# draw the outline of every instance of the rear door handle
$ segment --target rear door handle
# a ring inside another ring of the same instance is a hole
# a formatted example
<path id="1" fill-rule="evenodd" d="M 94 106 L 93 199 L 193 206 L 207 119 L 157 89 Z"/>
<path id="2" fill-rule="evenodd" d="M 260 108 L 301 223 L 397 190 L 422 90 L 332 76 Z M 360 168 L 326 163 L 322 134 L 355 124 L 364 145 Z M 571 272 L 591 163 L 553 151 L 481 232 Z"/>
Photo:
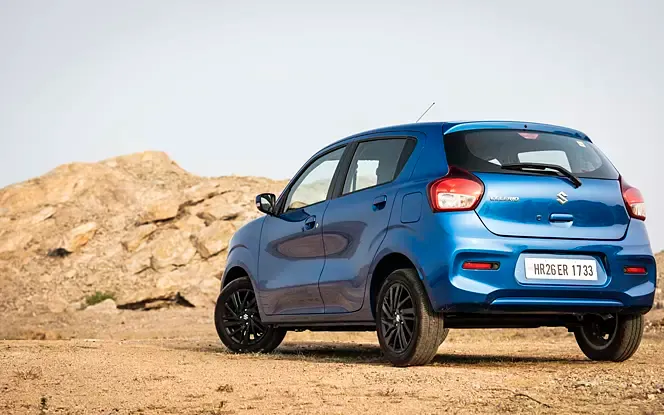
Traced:
<path id="1" fill-rule="evenodd" d="M 386 205 L 387 200 L 387 196 L 386 195 L 383 195 L 376 197 L 373 202 L 373 210 L 379 210 L 383 209 Z"/>
<path id="2" fill-rule="evenodd" d="M 550 223 L 551 222 L 572 222 L 573 220 L 573 215 L 569 214 L 556 213 L 552 213 L 549 218 Z"/>
<path id="3" fill-rule="evenodd" d="M 316 217 L 315 215 L 312 215 L 305 220 L 304 225 L 302 229 L 304 231 L 312 230 L 313 229 L 317 226 Z"/>

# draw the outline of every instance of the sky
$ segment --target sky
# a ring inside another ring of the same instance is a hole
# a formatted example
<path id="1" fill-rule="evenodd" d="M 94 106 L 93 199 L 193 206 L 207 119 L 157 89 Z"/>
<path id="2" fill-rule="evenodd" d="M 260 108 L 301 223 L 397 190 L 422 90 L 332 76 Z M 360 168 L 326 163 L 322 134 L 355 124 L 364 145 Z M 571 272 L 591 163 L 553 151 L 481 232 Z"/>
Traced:
<path id="1" fill-rule="evenodd" d="M 656 0 L 616 1 L 571 1 L 541 2 L 509 0 L 431 1 L 224 1 L 120 0 L 109 2 L 82 0 L 0 0 L 0 187 L 40 175 L 61 164 L 76 161 L 90 162 L 137 151 L 163 150 L 190 172 L 211 177 L 232 174 L 289 178 L 314 152 L 331 142 L 363 130 L 414 121 L 433 101 L 437 102 L 422 121 L 501 119 L 560 124 L 584 131 L 602 149 L 626 179 L 644 193 L 649 211 L 647 223 L 654 250 L 664 249 L 664 201 L 661 165 L 663 150 L 659 121 L 664 113 L 664 2 Z"/>

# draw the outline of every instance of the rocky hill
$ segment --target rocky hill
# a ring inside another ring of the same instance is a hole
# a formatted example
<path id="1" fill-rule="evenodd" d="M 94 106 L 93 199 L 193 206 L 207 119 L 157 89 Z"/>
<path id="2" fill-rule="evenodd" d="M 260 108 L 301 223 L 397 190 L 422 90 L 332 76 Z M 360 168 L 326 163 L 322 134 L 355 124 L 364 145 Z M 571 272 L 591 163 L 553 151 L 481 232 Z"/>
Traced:
<path id="1" fill-rule="evenodd" d="M 204 306 L 213 304 L 219 289 L 219 278 L 225 263 L 227 243 L 233 232 L 244 223 L 260 215 L 254 204 L 254 195 L 261 192 L 279 192 L 286 183 L 262 178 L 240 177 L 201 178 L 184 171 L 163 152 L 148 152 L 119 157 L 96 163 L 76 163 L 61 166 L 41 177 L 0 190 L 0 286 L 2 294 L 0 312 L 15 312 L 22 314 L 56 313 L 81 309 L 91 302 L 112 296 L 119 307 L 132 308 L 155 307 L 175 302 L 185 305 Z"/>
<path id="2" fill-rule="evenodd" d="M 262 178 L 238 177 L 202 178 L 184 171 L 163 152 L 148 152 L 119 157 L 96 163 L 77 163 L 61 166 L 41 177 L 0 189 L 0 312 L 27 315 L 72 312 L 112 296 L 117 307 L 131 309 L 152 308 L 176 304 L 201 307 L 213 305 L 219 289 L 219 278 L 224 268 L 228 241 L 234 231 L 244 223 L 260 215 L 254 204 L 254 196 L 261 192 L 279 193 L 286 183 Z M 664 252 L 658 255 L 660 287 L 657 300 L 662 308 L 664 300 L 661 287 L 664 273 Z"/>

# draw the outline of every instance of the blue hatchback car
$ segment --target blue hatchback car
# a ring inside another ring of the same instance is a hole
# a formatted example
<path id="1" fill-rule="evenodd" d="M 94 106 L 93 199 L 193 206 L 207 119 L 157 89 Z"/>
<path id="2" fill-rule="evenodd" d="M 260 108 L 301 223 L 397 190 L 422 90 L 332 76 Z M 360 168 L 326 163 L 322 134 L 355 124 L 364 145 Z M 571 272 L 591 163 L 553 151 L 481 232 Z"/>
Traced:
<path id="1" fill-rule="evenodd" d="M 635 354 L 643 334 L 643 315 L 652 307 L 655 291 L 656 267 L 645 226 L 645 205 L 640 191 L 630 185 L 584 133 L 568 128 L 535 123 L 479 121 L 421 123 L 383 128 L 351 136 L 321 149 L 300 169 L 278 199 L 271 193 L 256 196 L 256 207 L 266 215 L 245 225 L 232 237 L 214 320 L 220 339 L 230 350 L 240 352 L 270 352 L 279 345 L 288 330 L 375 330 L 386 359 L 396 366 L 424 365 L 431 361 L 450 328 L 523 328 L 558 325 L 572 331 L 582 351 L 592 360 L 624 361 Z"/>

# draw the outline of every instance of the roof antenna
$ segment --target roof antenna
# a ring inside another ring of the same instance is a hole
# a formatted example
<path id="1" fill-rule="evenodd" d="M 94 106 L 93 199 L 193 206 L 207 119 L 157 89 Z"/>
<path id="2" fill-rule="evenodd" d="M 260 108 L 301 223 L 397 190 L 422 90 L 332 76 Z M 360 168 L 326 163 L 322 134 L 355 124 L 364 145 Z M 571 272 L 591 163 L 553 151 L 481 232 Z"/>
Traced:
<path id="1" fill-rule="evenodd" d="M 432 103 L 424 112 L 417 120 L 416 123 L 420 121 L 424 116 L 435 104 L 435 102 L 432 102 Z"/>

